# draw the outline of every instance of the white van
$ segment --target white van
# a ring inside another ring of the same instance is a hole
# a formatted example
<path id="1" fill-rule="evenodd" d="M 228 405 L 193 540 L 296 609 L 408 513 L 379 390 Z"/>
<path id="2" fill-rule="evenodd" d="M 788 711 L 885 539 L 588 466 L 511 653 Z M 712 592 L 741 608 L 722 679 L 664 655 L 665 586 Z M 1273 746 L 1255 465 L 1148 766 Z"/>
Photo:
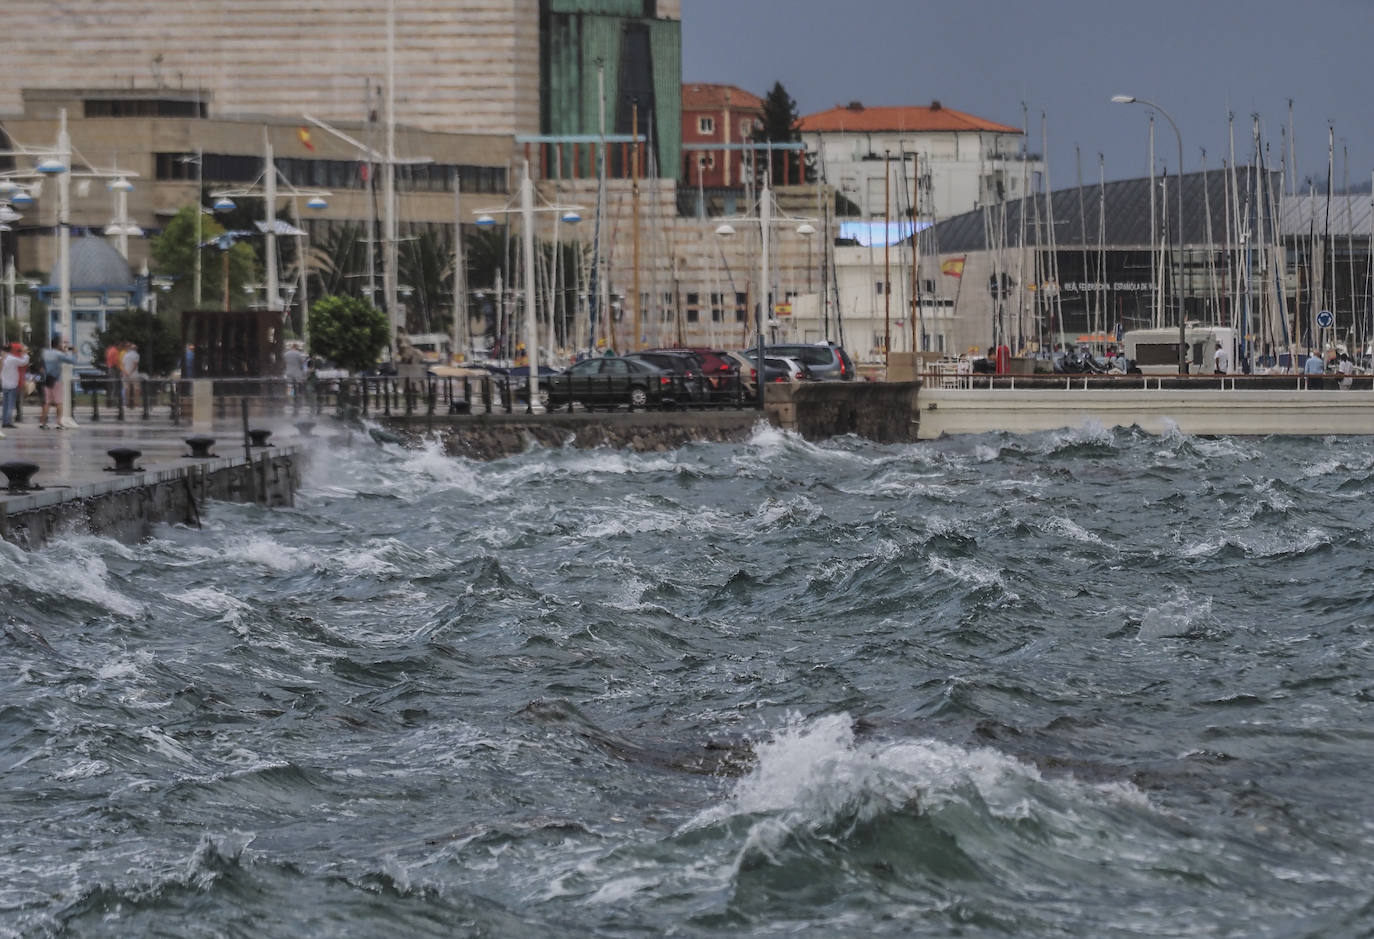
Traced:
<path id="1" fill-rule="evenodd" d="M 1124 354 L 1144 375 L 1178 375 L 1180 330 L 1175 327 L 1130 330 L 1123 334 L 1122 343 Z M 1212 374 L 1214 370 L 1214 355 L 1218 341 L 1226 349 L 1230 365 L 1227 372 L 1235 374 L 1240 371 L 1236 334 L 1234 328 L 1190 323 L 1186 325 L 1185 338 L 1187 345 L 1186 358 L 1189 374 Z"/>
<path id="2" fill-rule="evenodd" d="M 420 354 L 423 362 L 427 364 L 449 364 L 452 354 L 452 344 L 450 335 L 439 333 L 416 334 L 409 337 L 410 343 Z"/>

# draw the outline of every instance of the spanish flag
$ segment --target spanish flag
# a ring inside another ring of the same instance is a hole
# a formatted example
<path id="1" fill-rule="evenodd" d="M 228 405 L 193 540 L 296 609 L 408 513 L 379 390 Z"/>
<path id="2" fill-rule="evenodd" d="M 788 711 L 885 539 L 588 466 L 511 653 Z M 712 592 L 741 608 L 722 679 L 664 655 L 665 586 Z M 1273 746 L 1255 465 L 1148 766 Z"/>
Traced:
<path id="1" fill-rule="evenodd" d="M 953 277 L 961 277 L 963 272 L 966 260 L 966 256 L 958 258 L 944 261 L 941 265 L 941 273 Z"/>
<path id="2" fill-rule="evenodd" d="M 311 136 L 309 130 L 303 126 L 298 128 L 297 134 L 300 141 L 307 150 L 314 152 L 315 148 L 311 140 Z"/>

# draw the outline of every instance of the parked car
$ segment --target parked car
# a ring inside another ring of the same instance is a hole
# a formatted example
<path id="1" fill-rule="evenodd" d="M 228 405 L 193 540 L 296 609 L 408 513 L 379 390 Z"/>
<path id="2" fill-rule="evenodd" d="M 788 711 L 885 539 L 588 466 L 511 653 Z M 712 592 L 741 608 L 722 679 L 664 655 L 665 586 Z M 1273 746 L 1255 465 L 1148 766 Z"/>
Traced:
<path id="1" fill-rule="evenodd" d="M 541 398 L 546 408 L 566 407 L 572 401 L 591 409 L 598 407 L 614 408 L 623 404 L 636 409 L 673 402 L 674 377 L 672 373 L 648 362 L 629 357 L 615 357 L 603 356 L 576 363 L 564 371 L 541 379 Z"/>
<path id="2" fill-rule="evenodd" d="M 809 379 L 805 366 L 798 360 L 783 356 L 772 356 L 766 354 L 764 358 L 764 379 L 767 383 L 790 382 L 798 382 Z M 757 349 L 747 349 L 728 353 L 731 358 L 737 365 L 742 387 L 742 392 L 745 397 L 756 396 L 757 363 Z"/>
<path id="3" fill-rule="evenodd" d="M 847 381 L 856 379 L 856 371 L 852 360 L 842 347 L 830 342 L 818 343 L 780 344 L 767 345 L 764 349 L 765 355 L 785 356 L 797 359 L 807 368 L 811 379 L 825 381 Z"/>
<path id="4" fill-rule="evenodd" d="M 702 360 L 694 353 L 684 350 L 663 350 L 632 353 L 626 357 L 649 363 L 670 372 L 674 375 L 674 398 L 680 398 L 679 403 L 696 402 L 703 402 L 709 399 L 711 388 L 709 380 L 705 377 Z"/>
<path id="5" fill-rule="evenodd" d="M 717 391 L 732 391 L 733 377 L 737 372 L 737 365 L 728 357 L 728 353 L 705 347 L 675 347 L 646 350 L 650 352 L 689 353 L 696 356 L 700 363 L 700 371 L 710 382 L 713 389 Z"/>

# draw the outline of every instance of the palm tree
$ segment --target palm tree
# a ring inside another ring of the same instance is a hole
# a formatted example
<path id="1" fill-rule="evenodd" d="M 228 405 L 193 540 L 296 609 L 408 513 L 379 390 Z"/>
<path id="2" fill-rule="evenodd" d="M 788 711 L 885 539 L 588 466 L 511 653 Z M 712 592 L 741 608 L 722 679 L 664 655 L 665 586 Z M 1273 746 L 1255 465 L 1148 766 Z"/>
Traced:
<path id="1" fill-rule="evenodd" d="M 331 229 L 325 237 L 310 244 L 311 267 L 318 285 L 311 291 L 316 295 L 347 295 L 362 298 L 365 285 L 367 258 L 364 226 L 360 224 L 350 224 Z"/>

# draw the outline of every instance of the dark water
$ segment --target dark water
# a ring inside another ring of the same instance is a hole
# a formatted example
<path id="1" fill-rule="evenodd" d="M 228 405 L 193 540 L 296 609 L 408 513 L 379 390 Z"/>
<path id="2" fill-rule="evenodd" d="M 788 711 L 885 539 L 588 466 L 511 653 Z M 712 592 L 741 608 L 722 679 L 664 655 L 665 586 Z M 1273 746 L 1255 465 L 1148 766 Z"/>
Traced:
<path id="1" fill-rule="evenodd" d="M 538 936 L 567 935 L 1354 936 L 1374 933 L 1374 589 L 1374 439 L 1202 439 L 1086 430 L 885 447 L 848 439 L 818 446 L 762 429 L 745 445 L 700 445 L 665 454 L 541 450 L 486 465 L 374 446 L 320 453 L 295 510 L 211 505 L 203 531 L 166 527 L 138 547 L 78 536 L 30 555 L 0 546 L 4 674 L 0 721 L 0 934 L 95 936 Z"/>

